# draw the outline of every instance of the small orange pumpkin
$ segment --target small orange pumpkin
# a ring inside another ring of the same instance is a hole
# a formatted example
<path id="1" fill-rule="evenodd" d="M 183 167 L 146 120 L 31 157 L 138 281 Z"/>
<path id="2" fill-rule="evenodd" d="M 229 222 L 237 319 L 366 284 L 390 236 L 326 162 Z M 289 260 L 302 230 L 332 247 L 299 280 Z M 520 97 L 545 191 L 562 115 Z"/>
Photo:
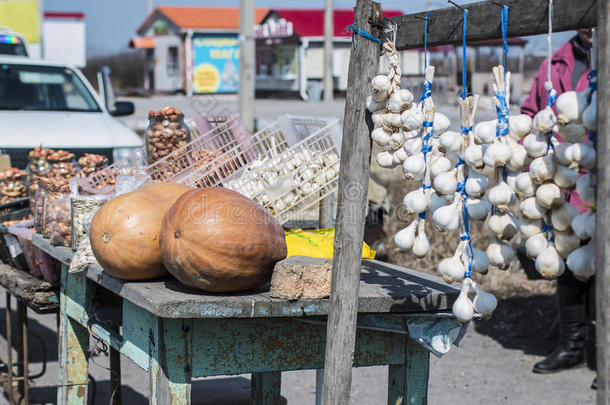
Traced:
<path id="1" fill-rule="evenodd" d="M 172 183 L 156 183 L 143 186 L 136 191 L 120 195 L 104 204 L 96 213 L 92 219 L 89 235 L 93 252 L 100 265 L 110 274 L 115 277 L 128 280 L 142 280 L 155 278 L 167 275 L 167 270 L 164 268 L 159 243 L 159 233 L 163 217 L 178 197 L 190 189 L 186 186 Z"/>
<path id="2" fill-rule="evenodd" d="M 237 292 L 253 289 L 269 281 L 276 262 L 285 258 L 288 253 L 283 228 L 269 212 L 259 204 L 236 192 L 223 188 L 193 189 L 182 195 L 168 211 L 163 220 L 160 236 L 160 245 L 164 263 L 169 272 L 186 285 L 210 292 Z"/>

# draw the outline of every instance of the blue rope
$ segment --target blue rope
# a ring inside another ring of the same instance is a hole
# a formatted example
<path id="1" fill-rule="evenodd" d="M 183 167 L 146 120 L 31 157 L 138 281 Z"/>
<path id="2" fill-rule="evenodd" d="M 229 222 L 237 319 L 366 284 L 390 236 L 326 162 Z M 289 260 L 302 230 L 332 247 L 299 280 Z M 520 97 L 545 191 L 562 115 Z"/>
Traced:
<path id="1" fill-rule="evenodd" d="M 597 75 L 596 70 L 592 70 L 588 73 L 587 78 L 589 81 L 589 87 L 594 91 L 598 90 L 597 89 L 597 83 L 595 79 Z"/>
<path id="2" fill-rule="evenodd" d="M 549 92 L 548 94 L 547 105 L 548 107 L 552 107 L 555 103 L 557 99 L 558 96 L 556 91 L 553 87 Z"/>
<path id="3" fill-rule="evenodd" d="M 458 159 L 458 160 L 455 165 L 456 169 L 457 168 L 460 166 L 465 164 L 465 162 L 461 156 Z"/>
<path id="4" fill-rule="evenodd" d="M 424 60 L 425 70 L 428 66 L 427 61 L 427 41 L 428 25 L 429 19 L 432 14 L 432 11 L 431 11 L 426 15 L 424 25 L 425 23 L 424 38 Z"/>
<path id="5" fill-rule="evenodd" d="M 422 184 L 422 189 L 428 189 L 432 188 L 432 185 L 430 185 Z"/>
<path id="6" fill-rule="evenodd" d="M 433 146 L 428 144 L 424 144 L 423 146 L 422 144 L 422 148 L 421 152 L 425 155 L 433 150 Z"/>
<path id="7" fill-rule="evenodd" d="M 501 21 L 502 29 L 503 51 L 503 64 L 505 75 L 506 73 L 506 65 L 508 49 L 507 38 L 507 28 L 508 10 L 508 6 L 504 5 L 502 8 Z"/>
<path id="8" fill-rule="evenodd" d="M 496 106 L 497 118 L 496 135 L 499 140 L 501 136 L 509 134 L 509 128 L 508 121 L 510 112 L 506 102 L 506 96 L 504 91 L 498 91 L 494 93 L 496 98 L 499 102 L 499 105 Z"/>
<path id="9" fill-rule="evenodd" d="M 468 95 L 466 86 L 467 78 L 466 44 L 467 22 L 468 10 L 464 8 L 463 23 L 463 33 L 462 56 L 463 61 L 462 74 L 462 92 L 459 96 L 464 100 Z"/>
<path id="10" fill-rule="evenodd" d="M 348 31 L 352 32 L 352 38 L 353 46 L 358 48 L 359 44 L 356 35 L 359 35 L 365 38 L 377 43 L 381 45 L 382 41 L 371 34 L 357 27 L 357 23 L 355 22 L 351 25 L 346 26 L 345 31 L 348 32 Z"/>
<path id="11" fill-rule="evenodd" d="M 469 126 L 465 127 L 460 127 L 463 135 L 468 135 L 468 133 L 472 131 L 473 127 L 472 126 Z"/>
<path id="12" fill-rule="evenodd" d="M 426 218 L 426 210 L 425 210 L 419 214 L 419 218 L 425 220 Z"/>
<path id="13" fill-rule="evenodd" d="M 594 145 L 596 142 L 596 131 L 594 131 L 590 130 L 588 133 L 588 138 Z"/>
<path id="14" fill-rule="evenodd" d="M 421 102 L 430 97 L 431 97 L 432 91 L 432 85 L 430 81 L 426 80 L 425 79 L 424 84 L 422 94 L 420 101 Z"/>
<path id="15" fill-rule="evenodd" d="M 423 123 L 423 127 L 426 128 L 433 127 L 433 121 L 424 120 Z"/>

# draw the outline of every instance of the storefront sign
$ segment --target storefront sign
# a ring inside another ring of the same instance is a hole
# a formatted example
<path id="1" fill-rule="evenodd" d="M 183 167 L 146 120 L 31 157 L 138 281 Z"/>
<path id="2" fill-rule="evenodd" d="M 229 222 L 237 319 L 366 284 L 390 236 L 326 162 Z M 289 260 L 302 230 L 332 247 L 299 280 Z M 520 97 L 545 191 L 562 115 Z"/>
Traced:
<path id="1" fill-rule="evenodd" d="M 193 88 L 196 93 L 230 93 L 238 91 L 239 81 L 239 44 L 237 35 L 198 35 L 193 37 Z"/>

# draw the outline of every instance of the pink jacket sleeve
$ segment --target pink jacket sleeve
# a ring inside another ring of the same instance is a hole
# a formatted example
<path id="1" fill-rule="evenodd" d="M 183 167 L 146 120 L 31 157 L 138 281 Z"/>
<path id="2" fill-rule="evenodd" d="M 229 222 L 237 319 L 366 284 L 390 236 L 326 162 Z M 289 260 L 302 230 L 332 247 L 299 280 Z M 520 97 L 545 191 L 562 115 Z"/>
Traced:
<path id="1" fill-rule="evenodd" d="M 541 65 L 535 77 L 529 94 L 521 106 L 521 113 L 534 117 L 536 113 L 543 108 L 541 101 L 546 99 L 546 91 L 544 87 L 545 78 L 546 78 L 547 61 L 545 60 Z"/>

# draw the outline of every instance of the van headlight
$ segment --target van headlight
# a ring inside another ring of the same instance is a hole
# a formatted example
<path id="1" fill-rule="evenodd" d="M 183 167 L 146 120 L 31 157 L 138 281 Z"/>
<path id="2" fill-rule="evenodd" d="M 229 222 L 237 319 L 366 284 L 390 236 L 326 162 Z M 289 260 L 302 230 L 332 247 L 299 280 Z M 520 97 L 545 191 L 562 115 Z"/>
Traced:
<path id="1" fill-rule="evenodd" d="M 124 159 L 135 154 L 137 150 L 142 148 L 140 147 L 125 147 L 123 148 L 117 148 L 113 149 L 113 162 L 117 162 L 119 160 Z"/>

